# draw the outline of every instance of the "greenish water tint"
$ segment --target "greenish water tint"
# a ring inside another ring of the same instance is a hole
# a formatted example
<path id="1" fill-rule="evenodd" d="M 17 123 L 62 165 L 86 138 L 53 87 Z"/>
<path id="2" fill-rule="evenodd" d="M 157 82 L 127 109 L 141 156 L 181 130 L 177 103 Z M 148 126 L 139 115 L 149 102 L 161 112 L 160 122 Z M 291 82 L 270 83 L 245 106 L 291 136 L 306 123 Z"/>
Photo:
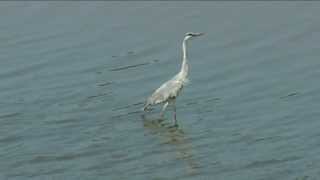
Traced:
<path id="1" fill-rule="evenodd" d="M 295 180 L 302 179 L 315 180 L 320 178 L 320 123 L 319 119 L 320 85 L 318 81 L 320 74 L 319 24 L 320 6 L 315 2 L 179 2 L 121 2 L 0 2 L 0 179 L 122 179 L 152 180 L 175 179 L 210 179 L 233 180 L 264 179 Z M 185 88 L 177 101 L 179 129 L 171 128 L 172 111 L 168 111 L 164 120 L 158 119 L 158 108 L 144 117 L 140 111 L 147 96 L 162 83 L 174 75 L 180 68 L 182 38 L 187 31 L 206 32 L 205 36 L 191 42 L 189 46 L 190 76 L 191 83 Z"/>

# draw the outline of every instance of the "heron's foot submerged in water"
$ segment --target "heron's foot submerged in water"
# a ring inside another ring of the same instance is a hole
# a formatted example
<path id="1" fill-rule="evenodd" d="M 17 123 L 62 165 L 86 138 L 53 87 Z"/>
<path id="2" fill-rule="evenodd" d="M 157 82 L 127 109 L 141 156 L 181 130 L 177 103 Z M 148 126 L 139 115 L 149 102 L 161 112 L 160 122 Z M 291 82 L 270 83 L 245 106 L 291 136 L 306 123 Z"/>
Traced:
<path id="1" fill-rule="evenodd" d="M 142 114 L 141 117 L 144 121 L 147 121 L 151 123 L 152 124 L 158 124 L 164 127 L 166 127 L 170 129 L 178 129 L 179 125 L 178 126 L 177 120 L 173 120 L 173 124 L 168 121 L 170 119 L 166 119 L 163 115 L 163 117 L 159 116 L 161 117 L 155 116 L 157 117 L 152 116 L 148 117 L 147 116 L 146 114 Z"/>
<path id="2" fill-rule="evenodd" d="M 180 126 L 178 124 L 175 124 L 168 127 L 171 129 L 176 129 Z"/>
<path id="3" fill-rule="evenodd" d="M 165 120 L 166 118 L 165 113 L 160 113 L 159 118 L 160 119 Z"/>

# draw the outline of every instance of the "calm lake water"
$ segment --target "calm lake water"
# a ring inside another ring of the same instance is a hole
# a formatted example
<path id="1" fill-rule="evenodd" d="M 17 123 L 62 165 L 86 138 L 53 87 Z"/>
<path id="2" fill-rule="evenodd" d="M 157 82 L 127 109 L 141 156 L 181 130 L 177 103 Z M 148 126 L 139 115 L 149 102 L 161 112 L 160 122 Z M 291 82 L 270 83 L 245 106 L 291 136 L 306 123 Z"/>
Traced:
<path id="1" fill-rule="evenodd" d="M 262 180 L 320 180 L 320 122 L 319 118 L 320 86 L 319 80 L 320 72 L 320 4 L 316 2 L 176 2 L 61 2 L 20 2 L 0 2 L 0 179 L 34 180 L 55 179 L 77 180 L 81 179 L 110 180 L 165 180 L 169 179 Z M 160 106 L 143 116 L 141 110 L 144 101 L 158 86 L 179 71 L 181 60 L 181 45 L 184 34 L 190 31 L 207 33 L 189 43 L 190 84 L 184 88 L 177 101 L 177 114 L 179 128 L 172 128 L 172 109 L 168 109 L 164 120 L 159 119 Z"/>

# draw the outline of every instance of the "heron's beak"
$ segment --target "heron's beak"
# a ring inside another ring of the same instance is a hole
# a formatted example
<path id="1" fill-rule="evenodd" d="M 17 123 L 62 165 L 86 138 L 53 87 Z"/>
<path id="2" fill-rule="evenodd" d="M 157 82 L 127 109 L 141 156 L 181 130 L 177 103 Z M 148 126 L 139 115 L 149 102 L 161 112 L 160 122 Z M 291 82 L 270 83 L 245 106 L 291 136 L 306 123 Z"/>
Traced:
<path id="1" fill-rule="evenodd" d="M 200 36 L 204 35 L 204 33 L 195 33 L 195 36 Z"/>

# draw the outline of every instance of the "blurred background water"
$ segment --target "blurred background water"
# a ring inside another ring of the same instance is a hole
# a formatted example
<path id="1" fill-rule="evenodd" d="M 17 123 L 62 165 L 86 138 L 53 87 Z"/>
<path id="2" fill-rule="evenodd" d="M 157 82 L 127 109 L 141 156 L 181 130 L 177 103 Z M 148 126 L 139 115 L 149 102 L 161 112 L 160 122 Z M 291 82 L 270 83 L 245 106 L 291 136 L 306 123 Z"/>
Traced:
<path id="1" fill-rule="evenodd" d="M 316 2 L 105 2 L 21 2 L 0 2 L 0 179 L 109 179 L 158 180 L 169 179 L 276 180 L 320 179 L 320 126 L 319 115 L 320 35 L 320 5 Z M 183 91 L 177 101 L 179 129 L 170 128 L 173 111 L 167 111 L 165 120 L 161 121 L 157 118 L 159 108 L 148 114 L 143 118 L 140 111 L 146 98 L 156 88 L 179 70 L 181 61 L 181 44 L 184 34 L 189 31 L 206 32 L 205 36 L 194 40 L 189 44 L 190 78 L 191 82 Z"/>

